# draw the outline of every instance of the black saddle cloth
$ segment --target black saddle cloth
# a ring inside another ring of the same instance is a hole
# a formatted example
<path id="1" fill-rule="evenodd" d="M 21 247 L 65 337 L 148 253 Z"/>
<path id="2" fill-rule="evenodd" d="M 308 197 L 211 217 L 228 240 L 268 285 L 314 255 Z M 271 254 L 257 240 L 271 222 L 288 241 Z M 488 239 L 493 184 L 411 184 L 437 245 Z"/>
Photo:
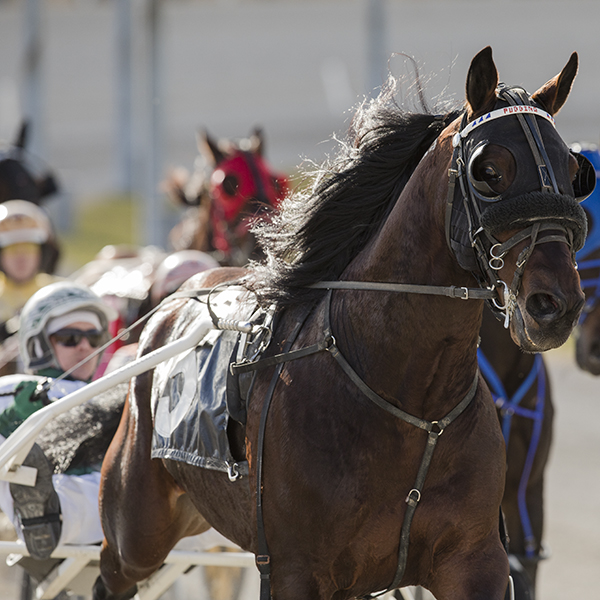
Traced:
<path id="1" fill-rule="evenodd" d="M 230 386 L 228 391 L 229 367 L 237 345 L 239 333 L 230 331 L 215 331 L 216 337 L 185 354 L 171 364 L 161 365 L 158 369 L 164 369 L 159 390 L 160 396 L 155 398 L 154 415 L 154 430 L 152 444 L 152 457 L 175 460 L 205 468 L 233 473 L 245 474 L 248 464 L 244 461 L 237 461 L 232 454 L 228 432 L 230 418 L 244 420 L 245 407 Z"/>

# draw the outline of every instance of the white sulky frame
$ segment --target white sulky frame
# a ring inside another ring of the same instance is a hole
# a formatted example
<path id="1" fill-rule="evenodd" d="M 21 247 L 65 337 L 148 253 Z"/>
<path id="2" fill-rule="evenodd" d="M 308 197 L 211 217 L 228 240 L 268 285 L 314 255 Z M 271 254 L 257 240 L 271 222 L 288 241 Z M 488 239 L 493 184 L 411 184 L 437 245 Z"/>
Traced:
<path id="1" fill-rule="evenodd" d="M 85 402 L 119 384 L 123 383 L 169 359 L 196 346 L 213 326 L 211 321 L 201 320 L 194 330 L 186 336 L 163 346 L 99 379 L 39 410 L 26 419 L 0 447 L 0 479 L 25 485 L 35 485 L 36 469 L 21 464 L 29 452 L 41 430 L 57 416 Z"/>
<path id="2" fill-rule="evenodd" d="M 94 582 L 99 573 L 100 545 L 64 545 L 56 548 L 52 554 L 53 559 L 63 559 L 35 589 L 35 600 L 52 600 L 64 589 L 68 589 L 77 594 L 89 596 Z M 139 584 L 135 600 L 156 600 L 174 583 L 177 578 L 193 566 L 253 567 L 256 559 L 252 553 L 244 552 L 201 552 L 172 550 L 165 560 L 164 566 L 147 580 Z M 29 556 L 22 542 L 0 542 L 0 555 L 7 555 L 6 563 L 10 566 L 15 565 L 22 556 Z"/>

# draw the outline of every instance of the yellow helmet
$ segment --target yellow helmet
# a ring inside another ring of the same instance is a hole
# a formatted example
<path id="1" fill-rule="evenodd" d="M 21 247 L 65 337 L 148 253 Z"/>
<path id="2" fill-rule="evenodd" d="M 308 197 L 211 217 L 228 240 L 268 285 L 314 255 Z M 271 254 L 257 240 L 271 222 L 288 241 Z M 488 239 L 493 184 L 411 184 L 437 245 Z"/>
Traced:
<path id="1" fill-rule="evenodd" d="M 24 200 L 10 200 L 0 204 L 0 248 L 13 244 L 25 242 L 40 244 L 46 243 L 52 235 L 52 229 L 50 221 L 44 210 L 32 203 Z"/>

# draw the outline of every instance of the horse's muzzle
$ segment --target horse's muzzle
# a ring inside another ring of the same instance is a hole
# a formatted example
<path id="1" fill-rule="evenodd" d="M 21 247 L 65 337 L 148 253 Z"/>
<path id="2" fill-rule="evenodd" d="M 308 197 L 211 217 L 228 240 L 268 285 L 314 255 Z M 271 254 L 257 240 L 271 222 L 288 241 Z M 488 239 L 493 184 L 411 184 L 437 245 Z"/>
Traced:
<path id="1" fill-rule="evenodd" d="M 529 295 L 524 302 L 518 302 L 511 322 L 511 336 L 524 352 L 540 352 L 556 348 L 565 343 L 577 323 L 585 301 L 584 295 L 569 306 L 565 298 L 558 294 L 538 291 Z"/>

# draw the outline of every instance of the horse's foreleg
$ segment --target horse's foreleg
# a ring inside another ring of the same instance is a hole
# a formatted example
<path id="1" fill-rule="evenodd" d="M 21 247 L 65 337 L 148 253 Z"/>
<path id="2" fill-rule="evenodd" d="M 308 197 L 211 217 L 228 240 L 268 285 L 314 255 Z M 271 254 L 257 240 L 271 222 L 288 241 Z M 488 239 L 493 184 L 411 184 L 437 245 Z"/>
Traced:
<path id="1" fill-rule="evenodd" d="M 100 569 L 101 575 L 94 588 L 94 600 L 123 600 L 135 593 L 135 584 L 148 577 L 159 568 L 170 551 L 181 538 L 206 531 L 210 527 L 193 506 L 191 502 L 164 467 L 162 461 L 150 459 L 151 422 L 143 407 L 132 409 L 127 401 L 118 431 L 103 462 L 100 496 L 100 510 L 105 538 L 101 554 Z"/>

